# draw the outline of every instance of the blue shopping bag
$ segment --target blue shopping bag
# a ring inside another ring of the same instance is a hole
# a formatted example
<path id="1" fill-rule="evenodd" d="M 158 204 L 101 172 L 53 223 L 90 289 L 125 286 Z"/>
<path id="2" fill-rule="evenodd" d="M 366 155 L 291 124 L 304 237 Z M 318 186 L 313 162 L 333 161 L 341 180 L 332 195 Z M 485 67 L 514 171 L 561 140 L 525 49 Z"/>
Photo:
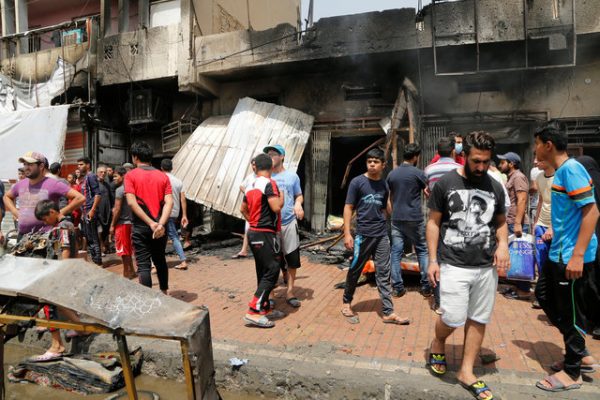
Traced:
<path id="1" fill-rule="evenodd" d="M 509 235 L 509 249 L 511 266 L 508 272 L 507 278 L 512 280 L 535 281 L 535 249 L 533 236 L 529 234 L 523 234 L 519 239 L 514 235 Z"/>

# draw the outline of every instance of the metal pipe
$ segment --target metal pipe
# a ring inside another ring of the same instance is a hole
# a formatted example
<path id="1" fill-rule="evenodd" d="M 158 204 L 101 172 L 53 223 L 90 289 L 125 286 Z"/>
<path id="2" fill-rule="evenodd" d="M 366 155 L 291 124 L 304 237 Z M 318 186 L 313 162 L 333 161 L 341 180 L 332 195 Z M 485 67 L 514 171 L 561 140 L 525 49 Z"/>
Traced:
<path id="1" fill-rule="evenodd" d="M 135 386 L 135 382 L 128 349 L 126 339 L 124 335 L 117 334 L 116 337 L 121 360 L 121 364 L 127 392 L 129 400 L 138 400 L 137 391 Z"/>

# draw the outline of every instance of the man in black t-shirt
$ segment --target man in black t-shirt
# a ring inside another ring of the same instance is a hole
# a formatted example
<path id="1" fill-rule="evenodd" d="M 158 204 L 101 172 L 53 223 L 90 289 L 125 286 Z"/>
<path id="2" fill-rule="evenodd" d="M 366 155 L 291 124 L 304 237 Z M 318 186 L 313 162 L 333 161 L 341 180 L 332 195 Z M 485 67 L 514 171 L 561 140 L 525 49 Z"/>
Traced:
<path id="1" fill-rule="evenodd" d="M 495 144 L 494 138 L 484 132 L 473 132 L 464 140 L 464 150 L 467 158 L 465 166 L 444 175 L 433 188 L 428 204 L 430 211 L 426 237 L 430 256 L 428 270 L 429 280 L 434 286 L 439 280 L 442 314 L 436 322 L 435 335 L 431 345 L 428 362 L 431 372 L 440 376 L 446 372 L 445 341 L 456 328 L 465 325 L 465 341 L 461 366 L 457 374 L 458 381 L 477 398 L 485 399 L 493 397 L 490 388 L 473 374 L 473 366 L 482 344 L 486 325 L 490 320 L 494 304 L 498 278 L 497 268 L 507 269 L 510 263 L 504 192 L 500 184 L 487 174 Z M 434 255 L 439 255 L 439 263 Z"/>
<path id="2" fill-rule="evenodd" d="M 382 302 L 383 322 L 404 325 L 409 325 L 409 319 L 398 316 L 394 313 L 391 295 L 390 243 L 387 231 L 386 214 L 389 214 L 388 205 L 389 188 L 381 176 L 385 165 L 383 150 L 375 148 L 369 151 L 366 156 L 367 172 L 354 178 L 349 185 L 344 212 L 344 230 L 345 238 L 344 242 L 347 249 L 354 251 L 353 259 L 348 271 L 343 298 L 343 307 L 341 311 L 349 323 L 355 324 L 359 322 L 358 317 L 351 308 L 351 304 L 358 280 L 366 262 L 372 257 L 375 265 L 376 273 L 376 282 Z M 351 229 L 352 213 L 356 210 L 356 237 L 352 238 Z"/>
<path id="3" fill-rule="evenodd" d="M 421 294 L 426 297 L 431 296 L 433 292 L 427 278 L 428 255 L 425 238 L 425 225 L 421 206 L 422 192 L 428 193 L 427 179 L 424 172 L 416 167 L 421 151 L 420 145 L 411 142 L 404 148 L 404 162 L 390 173 L 386 179 L 390 190 L 390 201 L 392 209 L 391 238 L 392 242 L 391 259 L 391 270 L 393 293 L 395 297 L 402 297 L 406 292 L 403 282 L 401 268 L 402 255 L 407 241 L 414 245 L 421 275 Z"/>

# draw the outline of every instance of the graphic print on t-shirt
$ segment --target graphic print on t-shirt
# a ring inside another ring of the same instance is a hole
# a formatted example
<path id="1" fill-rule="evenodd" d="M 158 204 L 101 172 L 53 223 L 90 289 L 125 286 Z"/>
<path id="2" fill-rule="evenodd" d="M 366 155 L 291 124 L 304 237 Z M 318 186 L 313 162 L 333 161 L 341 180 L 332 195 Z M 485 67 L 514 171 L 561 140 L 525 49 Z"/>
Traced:
<path id="1" fill-rule="evenodd" d="M 450 190 L 447 195 L 448 209 L 449 214 L 448 227 L 445 233 L 443 240 L 446 246 L 460 249 L 464 249 L 471 246 L 477 246 L 483 249 L 489 249 L 491 245 L 491 233 L 489 225 L 494 215 L 495 205 L 496 201 L 491 192 L 484 191 L 477 189 L 470 190 Z"/>

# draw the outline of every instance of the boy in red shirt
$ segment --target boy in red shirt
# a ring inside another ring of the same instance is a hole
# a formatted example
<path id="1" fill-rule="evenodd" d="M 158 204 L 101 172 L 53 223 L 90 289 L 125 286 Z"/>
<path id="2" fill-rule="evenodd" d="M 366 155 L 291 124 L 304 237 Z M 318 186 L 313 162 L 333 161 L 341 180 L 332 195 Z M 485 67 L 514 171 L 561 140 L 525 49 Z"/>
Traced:
<path id="1" fill-rule="evenodd" d="M 126 173 L 125 178 L 125 193 L 127 202 L 133 213 L 133 230 L 132 239 L 136 257 L 138 277 L 141 284 L 148 287 L 152 287 L 151 270 L 151 264 L 155 265 L 161 291 L 166 295 L 168 288 L 168 269 L 165 256 L 165 251 L 167 240 L 165 233 L 165 227 L 171 212 L 173 204 L 172 192 L 169 178 L 161 171 L 151 166 L 153 152 L 151 147 L 148 143 L 141 141 L 133 144 L 130 150 L 133 162 L 138 167 Z"/>
<path id="2" fill-rule="evenodd" d="M 258 285 L 247 312 L 243 319 L 246 324 L 264 328 L 269 328 L 274 326 L 272 319 L 280 318 L 285 315 L 281 311 L 271 310 L 269 299 L 270 293 L 276 284 L 279 272 L 281 255 L 277 235 L 281 228 L 280 213 L 284 203 L 284 194 L 280 192 L 275 181 L 271 179 L 272 159 L 266 154 L 259 154 L 254 160 L 256 171 L 256 179 L 246 187 L 244 198 L 240 211 L 249 223 L 248 240 L 255 260 Z"/>

